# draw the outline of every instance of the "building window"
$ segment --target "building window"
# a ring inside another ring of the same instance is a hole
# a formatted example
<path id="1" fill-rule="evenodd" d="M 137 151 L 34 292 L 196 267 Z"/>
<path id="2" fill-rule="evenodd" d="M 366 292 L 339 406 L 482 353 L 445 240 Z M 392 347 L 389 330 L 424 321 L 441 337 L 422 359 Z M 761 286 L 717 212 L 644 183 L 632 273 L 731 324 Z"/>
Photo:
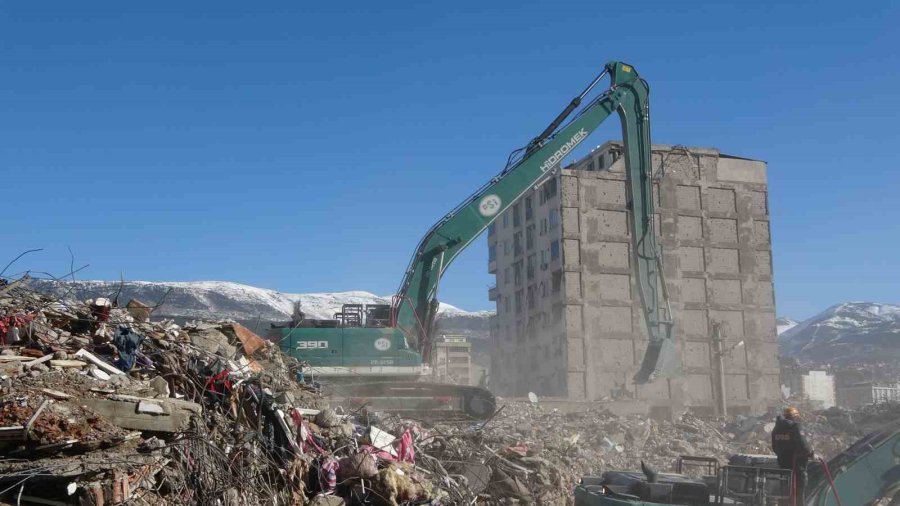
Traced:
<path id="1" fill-rule="evenodd" d="M 505 239 L 504 242 L 504 255 L 508 257 L 511 253 L 511 242 L 509 239 Z"/>
<path id="2" fill-rule="evenodd" d="M 530 280 L 534 279 L 535 273 L 535 267 L 536 255 L 533 254 L 528 256 L 526 269 L 527 273 L 527 279 Z"/>
<path id="3" fill-rule="evenodd" d="M 504 270 L 504 284 L 508 285 L 510 283 L 511 277 L 511 271 L 510 267 L 506 267 Z"/>
<path id="4" fill-rule="evenodd" d="M 493 245 L 489 247 L 489 262 L 495 262 L 496 260 L 497 253 L 497 249 L 496 245 Z"/>
<path id="5" fill-rule="evenodd" d="M 562 278 L 562 270 L 558 270 L 552 273 L 552 292 L 557 293 L 561 290 Z"/>
<path id="6" fill-rule="evenodd" d="M 496 224 L 497 223 L 493 222 L 488 226 L 488 232 L 489 236 L 492 235 L 494 235 L 496 232 Z"/>
<path id="7" fill-rule="evenodd" d="M 550 249 L 550 257 L 551 261 L 558 259 L 560 255 L 560 249 L 559 240 L 554 240 L 556 241 L 551 242 Z"/>
<path id="8" fill-rule="evenodd" d="M 523 308 L 523 304 L 524 292 L 523 290 L 518 290 L 515 294 L 515 309 L 517 314 L 521 313 Z"/>
<path id="9" fill-rule="evenodd" d="M 513 245 L 515 257 L 516 256 L 522 255 L 523 251 L 522 236 L 522 232 L 520 231 L 514 233 L 513 240 Z"/>
<path id="10" fill-rule="evenodd" d="M 531 224 L 526 229 L 526 250 L 533 250 L 534 246 L 535 225 Z"/>
<path id="11" fill-rule="evenodd" d="M 544 249 L 546 250 L 541 250 L 540 254 L 540 258 L 541 268 L 543 269 L 547 268 L 545 266 L 549 261 L 549 249 Z"/>
<path id="12" fill-rule="evenodd" d="M 556 196 L 557 192 L 557 177 L 551 177 L 541 188 L 541 205 Z"/>
<path id="13" fill-rule="evenodd" d="M 540 222 L 540 226 L 539 233 L 540 236 L 544 236 L 548 231 L 548 222 L 547 218 L 542 218 Z"/>
<path id="14" fill-rule="evenodd" d="M 508 228 L 509 222 L 509 217 L 508 213 L 503 213 L 502 220 L 504 230 L 506 228 Z"/>
<path id="15" fill-rule="evenodd" d="M 554 229 L 558 227 L 560 221 L 559 210 L 555 208 L 550 209 L 549 216 L 549 229 Z"/>
<path id="16" fill-rule="evenodd" d="M 529 221 L 533 219 L 533 212 L 532 197 L 526 197 L 524 201 L 525 215 L 525 221 Z"/>
<path id="17" fill-rule="evenodd" d="M 528 287 L 527 292 L 527 303 L 529 311 L 535 309 L 535 286 L 533 285 Z"/>
<path id="18" fill-rule="evenodd" d="M 521 260 L 513 264 L 515 286 L 522 286 L 522 279 L 523 275 L 522 270 L 523 266 L 523 262 Z"/>
<path id="19" fill-rule="evenodd" d="M 506 297 L 504 300 L 504 307 L 505 313 L 509 313 L 511 310 L 511 306 L 510 297 Z"/>
<path id="20" fill-rule="evenodd" d="M 521 226 L 521 205 L 517 202 L 513 207 L 513 227 L 517 227 Z"/>
<path id="21" fill-rule="evenodd" d="M 541 296 L 542 298 L 546 298 L 548 294 L 547 286 L 545 282 L 541 281 L 539 285 L 540 287 Z"/>

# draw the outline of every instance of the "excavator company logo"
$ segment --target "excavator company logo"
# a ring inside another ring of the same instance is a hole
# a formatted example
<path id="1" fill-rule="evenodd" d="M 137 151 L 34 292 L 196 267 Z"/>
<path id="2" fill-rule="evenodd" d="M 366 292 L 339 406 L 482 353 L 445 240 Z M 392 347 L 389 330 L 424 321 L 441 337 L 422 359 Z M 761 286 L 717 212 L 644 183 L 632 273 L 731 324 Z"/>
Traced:
<path id="1" fill-rule="evenodd" d="M 390 349 L 391 343 L 389 339 L 385 338 L 378 338 L 374 343 L 374 347 L 379 351 L 386 351 Z"/>
<path id="2" fill-rule="evenodd" d="M 482 216 L 489 217 L 498 213 L 502 204 L 501 198 L 498 195 L 492 194 L 482 198 L 479 204 L 479 211 Z"/>
<path id="3" fill-rule="evenodd" d="M 557 164 L 583 140 L 589 135 L 583 127 L 582 129 L 574 134 L 571 139 L 550 156 L 540 167 L 542 172 L 546 172 L 552 168 Z"/>

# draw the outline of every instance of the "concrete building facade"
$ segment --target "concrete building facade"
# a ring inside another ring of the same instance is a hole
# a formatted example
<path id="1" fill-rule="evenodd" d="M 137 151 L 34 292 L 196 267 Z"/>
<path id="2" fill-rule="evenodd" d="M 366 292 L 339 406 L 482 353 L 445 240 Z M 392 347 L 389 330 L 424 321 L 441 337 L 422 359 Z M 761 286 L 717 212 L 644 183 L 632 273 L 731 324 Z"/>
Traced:
<path id="1" fill-rule="evenodd" d="M 624 167 L 621 142 L 608 142 L 556 173 L 505 211 L 488 231 L 489 272 L 496 274 L 496 285 L 488 292 L 498 309 L 491 328 L 495 343 L 490 386 L 499 394 L 518 396 L 532 392 L 580 400 L 630 400 L 658 410 L 689 409 L 699 413 L 713 413 L 718 393 L 711 326 L 718 323 L 727 349 L 725 395 L 730 413 L 757 412 L 778 404 L 781 395 L 777 351 L 765 163 L 725 155 L 714 149 L 653 145 L 655 222 L 662 253 L 664 275 L 674 317 L 678 354 L 684 370 L 679 377 L 636 386 L 632 381 L 645 351 L 647 338 L 631 265 Z M 741 340 L 746 345 L 730 347 Z"/>

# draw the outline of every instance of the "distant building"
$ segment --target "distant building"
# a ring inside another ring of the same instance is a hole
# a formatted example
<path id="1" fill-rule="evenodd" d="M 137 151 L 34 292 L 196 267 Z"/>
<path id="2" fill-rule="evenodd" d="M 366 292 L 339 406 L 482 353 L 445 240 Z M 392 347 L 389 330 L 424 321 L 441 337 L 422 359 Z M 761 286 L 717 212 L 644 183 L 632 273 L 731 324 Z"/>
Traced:
<path id="1" fill-rule="evenodd" d="M 900 384 L 883 384 L 868 382 L 840 387 L 837 391 L 837 405 L 843 408 L 853 408 L 867 405 L 891 402 L 900 402 Z"/>
<path id="2" fill-rule="evenodd" d="M 471 355 L 471 344 L 465 336 L 446 335 L 439 338 L 432 344 L 432 355 L 433 373 L 437 382 L 465 385 L 473 385 Z"/>
<path id="3" fill-rule="evenodd" d="M 793 397 L 806 401 L 812 406 L 818 409 L 827 409 L 836 406 L 835 389 L 835 379 L 833 375 L 829 374 L 825 371 L 814 370 L 803 374 L 798 374 L 786 376 L 787 387 Z"/>

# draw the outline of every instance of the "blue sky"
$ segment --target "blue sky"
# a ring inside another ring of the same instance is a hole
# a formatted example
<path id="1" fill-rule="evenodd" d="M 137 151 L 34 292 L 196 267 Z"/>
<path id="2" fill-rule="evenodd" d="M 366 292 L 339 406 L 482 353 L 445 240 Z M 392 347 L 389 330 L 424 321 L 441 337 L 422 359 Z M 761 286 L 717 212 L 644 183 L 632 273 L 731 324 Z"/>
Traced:
<path id="1" fill-rule="evenodd" d="M 654 142 L 717 147 L 724 152 L 768 161 L 778 314 L 800 318 L 847 299 L 898 302 L 900 224 L 895 201 L 900 188 L 898 114 L 900 110 L 900 8 L 890 2 L 691 2 L 405 2 L 169 2 L 10 2 L 0 0 L 0 168 L 3 177 L 0 264 L 28 248 L 45 248 L 20 260 L 9 272 L 31 269 L 63 274 L 69 269 L 71 247 L 77 265 L 91 264 L 79 277 L 95 279 L 228 280 L 293 292 L 360 290 L 392 294 L 420 236 L 435 221 L 502 167 L 508 153 L 539 132 L 609 59 L 631 62 L 651 82 Z M 442 300 L 469 309 L 488 308 L 485 240 L 480 240 L 455 263 L 442 285 Z M 613 119 L 591 138 L 592 146 L 620 135 Z"/>

